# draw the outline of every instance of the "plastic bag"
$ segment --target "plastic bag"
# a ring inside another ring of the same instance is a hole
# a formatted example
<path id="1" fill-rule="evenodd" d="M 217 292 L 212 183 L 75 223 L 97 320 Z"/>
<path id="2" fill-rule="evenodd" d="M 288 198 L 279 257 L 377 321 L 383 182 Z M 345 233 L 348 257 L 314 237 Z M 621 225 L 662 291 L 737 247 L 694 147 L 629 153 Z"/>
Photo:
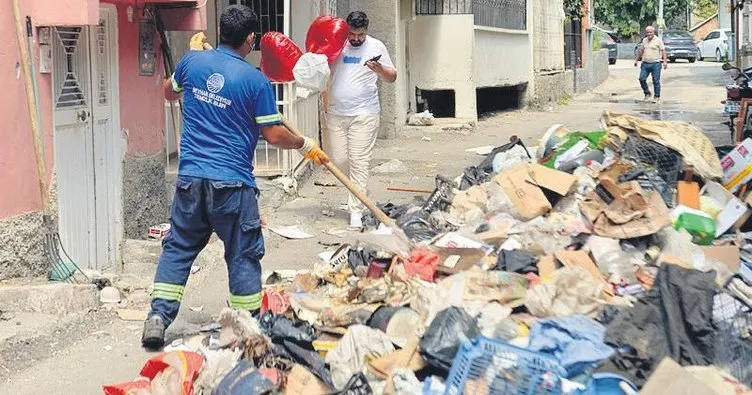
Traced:
<path id="1" fill-rule="evenodd" d="M 420 342 L 420 353 L 429 365 L 442 371 L 448 373 L 455 357 L 461 344 L 480 335 L 480 331 L 473 318 L 461 308 L 455 307 L 451 307 L 440 312 L 432 322 L 424 334 Z"/>
<path id="2" fill-rule="evenodd" d="M 295 80 L 298 84 L 315 92 L 320 92 L 326 89 L 327 83 L 330 76 L 330 69 L 326 55 L 311 53 L 303 53 L 292 70 Z"/>
<path id="3" fill-rule="evenodd" d="M 424 281 L 432 282 L 437 268 L 439 264 L 440 259 L 438 255 L 426 249 L 417 249 L 412 251 L 409 260 L 405 264 L 405 270 L 408 275 L 417 275 Z"/>
<path id="4" fill-rule="evenodd" d="M 433 115 L 430 111 L 426 110 L 420 113 L 410 114 L 408 121 L 408 125 L 415 126 L 428 126 L 433 125 L 435 120 Z"/>
<path id="5" fill-rule="evenodd" d="M 531 160 L 526 149 L 520 145 L 515 145 L 507 151 L 497 153 L 494 158 L 492 164 L 493 173 L 498 173 L 504 170 L 509 169 L 521 164 L 531 162 Z"/>
<path id="6" fill-rule="evenodd" d="M 276 389 L 276 385 L 270 379 L 266 377 L 247 360 L 244 359 L 239 362 L 222 380 L 212 394 L 219 395 L 233 395 L 256 394 L 261 394 L 268 393 Z"/>
<path id="7" fill-rule="evenodd" d="M 329 63 L 333 63 L 341 54 L 344 49 L 349 31 L 349 27 L 344 19 L 326 15 L 318 17 L 313 21 L 307 33 L 305 45 L 307 52 L 326 55 Z"/>
<path id="8" fill-rule="evenodd" d="M 313 328 L 307 323 L 300 321 L 294 321 L 286 317 L 267 313 L 262 316 L 260 321 L 261 327 L 264 332 L 271 340 L 273 344 L 272 350 L 272 354 L 289 359 L 306 367 L 325 383 L 331 385 L 332 381 L 329 371 L 326 367 L 323 358 L 314 348 L 312 343 L 316 338 Z"/>
<path id="9" fill-rule="evenodd" d="M 379 355 L 386 355 L 396 350 L 391 340 L 384 332 L 362 325 L 354 325 L 349 327 L 347 332 L 338 343 L 334 350 L 328 352 L 326 356 L 326 361 L 330 366 L 332 380 L 336 388 L 341 389 L 345 387 L 352 376 L 362 371 L 365 365 L 367 356 L 372 353 Z"/>
<path id="10" fill-rule="evenodd" d="M 509 251 L 503 250 L 499 252 L 496 270 L 512 272 L 522 274 L 533 273 L 538 274 L 538 269 L 537 264 L 539 260 L 537 256 L 527 251 L 515 250 Z"/>
<path id="11" fill-rule="evenodd" d="M 279 32 L 268 32 L 262 36 L 260 45 L 261 51 L 261 71 L 271 80 L 277 82 L 289 82 L 294 80 L 293 69 L 303 53 L 300 49 L 290 38 Z"/>
<path id="12" fill-rule="evenodd" d="M 149 379 L 144 377 L 141 377 L 131 382 L 103 386 L 104 395 L 151 395 L 151 383 Z"/>
<path id="13" fill-rule="evenodd" d="M 601 305 L 601 295 L 604 285 L 596 280 L 585 269 L 564 267 L 555 271 L 551 276 L 551 281 L 540 284 L 528 290 L 525 299 L 525 305 L 532 314 L 538 317 L 557 317 L 575 315 L 588 315 L 598 310 Z"/>

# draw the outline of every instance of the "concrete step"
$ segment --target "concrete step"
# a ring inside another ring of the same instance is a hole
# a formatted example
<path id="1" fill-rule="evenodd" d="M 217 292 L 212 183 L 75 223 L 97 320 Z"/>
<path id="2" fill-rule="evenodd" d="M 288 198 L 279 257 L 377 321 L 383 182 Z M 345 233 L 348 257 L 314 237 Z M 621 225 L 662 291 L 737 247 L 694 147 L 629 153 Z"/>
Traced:
<path id="1" fill-rule="evenodd" d="M 0 305 L 3 312 L 55 314 L 60 316 L 76 313 L 85 313 L 99 308 L 99 293 L 96 286 L 92 284 L 85 285 L 61 283 L 46 283 L 39 285 L 7 285 L 0 287 Z"/>

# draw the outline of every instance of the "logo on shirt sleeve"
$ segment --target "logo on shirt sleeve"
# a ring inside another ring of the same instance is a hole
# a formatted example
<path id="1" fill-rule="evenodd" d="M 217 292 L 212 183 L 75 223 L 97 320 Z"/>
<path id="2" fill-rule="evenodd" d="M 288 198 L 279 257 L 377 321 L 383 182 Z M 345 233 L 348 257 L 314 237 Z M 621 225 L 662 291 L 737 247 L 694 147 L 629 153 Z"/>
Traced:
<path id="1" fill-rule="evenodd" d="M 213 73 L 215 74 L 210 75 L 206 82 L 207 90 L 213 93 L 218 93 L 223 88 L 225 81 L 224 75 L 217 73 Z"/>

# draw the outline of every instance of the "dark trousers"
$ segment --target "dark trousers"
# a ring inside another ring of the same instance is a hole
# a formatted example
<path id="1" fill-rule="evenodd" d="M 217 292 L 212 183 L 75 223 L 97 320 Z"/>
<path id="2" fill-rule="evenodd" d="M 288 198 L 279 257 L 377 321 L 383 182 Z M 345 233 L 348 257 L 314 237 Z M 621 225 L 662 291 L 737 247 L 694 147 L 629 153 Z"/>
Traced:
<path id="1" fill-rule="evenodd" d="M 647 63 L 643 62 L 641 65 L 641 69 L 639 79 L 640 84 L 645 95 L 650 95 L 650 91 L 647 82 L 648 75 L 652 75 L 652 79 L 654 88 L 654 98 L 660 98 L 661 94 L 661 85 L 660 78 L 661 80 L 662 62 L 651 63 Z"/>
<path id="2" fill-rule="evenodd" d="M 156 272 L 150 316 L 159 315 L 168 325 L 173 322 L 178 313 L 192 264 L 202 249 L 206 246 L 213 230 L 223 242 L 229 277 L 230 303 L 233 308 L 256 311 L 261 306 L 261 269 L 260 260 L 265 252 L 258 205 L 258 190 L 235 181 L 214 181 L 206 179 L 180 176 L 177 181 L 177 187 L 171 211 L 171 229 L 163 242 L 163 249 Z"/>

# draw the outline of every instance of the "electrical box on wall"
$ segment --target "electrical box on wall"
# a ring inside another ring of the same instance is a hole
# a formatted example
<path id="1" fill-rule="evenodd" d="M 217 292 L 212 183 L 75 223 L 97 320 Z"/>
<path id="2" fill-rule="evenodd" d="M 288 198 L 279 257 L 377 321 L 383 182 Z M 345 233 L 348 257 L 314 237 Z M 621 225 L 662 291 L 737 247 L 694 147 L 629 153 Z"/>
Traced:
<path id="1" fill-rule="evenodd" d="M 153 21 L 141 21 L 139 25 L 139 76 L 154 76 L 156 69 L 156 60 L 157 56 L 155 39 L 156 31 L 156 27 Z"/>
<path id="2" fill-rule="evenodd" d="M 37 38 L 39 46 L 39 72 L 47 74 L 53 71 L 52 47 L 51 43 L 52 31 L 52 27 L 39 27 L 37 30 Z"/>

